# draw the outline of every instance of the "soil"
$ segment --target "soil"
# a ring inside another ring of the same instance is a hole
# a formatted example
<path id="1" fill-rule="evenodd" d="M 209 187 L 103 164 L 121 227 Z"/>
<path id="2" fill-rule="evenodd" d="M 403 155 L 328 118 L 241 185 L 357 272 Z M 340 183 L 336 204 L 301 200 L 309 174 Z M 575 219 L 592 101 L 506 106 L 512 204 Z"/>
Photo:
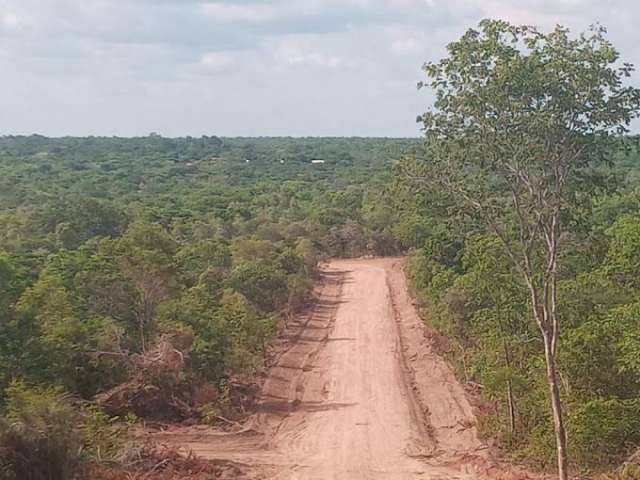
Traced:
<path id="1" fill-rule="evenodd" d="M 314 307 L 289 324 L 286 345 L 276 359 L 264 383 L 255 414 L 236 433 L 221 432 L 207 426 L 177 427 L 147 435 L 153 440 L 191 452 L 200 458 L 222 462 L 231 462 L 257 478 L 320 480 L 499 479 L 532 479 L 524 470 L 495 461 L 486 445 L 479 439 L 474 412 L 466 392 L 442 357 L 437 354 L 432 335 L 418 315 L 408 292 L 401 257 L 351 260 L 333 260 L 323 265 Z"/>

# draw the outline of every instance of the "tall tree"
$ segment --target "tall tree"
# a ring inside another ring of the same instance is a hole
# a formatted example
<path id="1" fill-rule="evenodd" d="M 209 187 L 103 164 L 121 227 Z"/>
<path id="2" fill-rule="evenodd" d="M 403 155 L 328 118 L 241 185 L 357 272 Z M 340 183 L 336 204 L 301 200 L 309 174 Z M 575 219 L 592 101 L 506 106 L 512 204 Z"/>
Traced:
<path id="1" fill-rule="evenodd" d="M 584 186 L 580 172 L 593 161 L 602 158 L 616 134 L 621 134 L 640 110 L 640 91 L 623 83 L 633 70 L 632 64 L 618 64 L 618 53 L 605 37 L 606 30 L 593 26 L 588 32 L 572 39 L 567 29 L 559 26 L 546 34 L 531 26 L 515 26 L 503 21 L 482 20 L 478 30 L 470 29 L 457 41 L 448 45 L 448 56 L 436 63 L 429 63 L 424 66 L 428 81 L 420 85 L 431 87 L 436 94 L 435 107 L 420 117 L 426 136 L 425 159 L 406 162 L 401 174 L 414 186 L 446 194 L 446 200 L 464 215 L 472 216 L 497 237 L 528 288 L 531 314 L 542 339 L 556 442 L 559 479 L 567 479 L 567 440 L 557 376 L 556 355 L 561 324 L 557 309 L 557 283 L 562 252 L 570 225 L 567 219 Z"/>

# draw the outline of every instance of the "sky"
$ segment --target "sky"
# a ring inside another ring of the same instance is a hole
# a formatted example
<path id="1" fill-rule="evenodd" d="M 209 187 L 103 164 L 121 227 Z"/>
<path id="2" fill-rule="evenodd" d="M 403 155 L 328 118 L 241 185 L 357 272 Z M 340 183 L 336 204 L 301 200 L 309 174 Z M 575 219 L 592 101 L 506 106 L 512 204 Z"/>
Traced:
<path id="1" fill-rule="evenodd" d="M 624 59 L 640 66 L 640 32 L 635 24 L 640 16 L 640 2 L 636 0 L 173 0 L 0 0 L 0 135 L 15 134 L 137 136 L 154 132 L 167 136 L 369 136 L 408 137 L 421 135 L 416 116 L 427 109 L 432 98 L 429 92 L 417 89 L 423 63 L 443 57 L 446 45 L 484 18 L 497 18 L 549 28 L 559 23 L 578 33 L 596 21 L 603 24 Z"/>

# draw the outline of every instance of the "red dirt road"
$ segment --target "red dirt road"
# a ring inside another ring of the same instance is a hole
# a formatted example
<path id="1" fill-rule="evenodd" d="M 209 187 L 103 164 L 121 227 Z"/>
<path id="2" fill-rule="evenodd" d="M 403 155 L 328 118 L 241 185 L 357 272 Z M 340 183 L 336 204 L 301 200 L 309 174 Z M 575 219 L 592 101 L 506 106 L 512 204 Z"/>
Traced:
<path id="1" fill-rule="evenodd" d="M 529 478 L 513 469 L 505 469 L 490 461 L 487 449 L 478 438 L 473 411 L 465 393 L 442 358 L 434 352 L 429 336 L 407 293 L 402 259 L 364 259 L 360 260 L 334 260 L 322 267 L 322 280 L 315 308 L 289 328 L 289 347 L 279 356 L 264 385 L 257 414 L 243 433 L 223 436 L 197 427 L 156 434 L 155 439 L 182 446 L 203 457 L 245 464 L 259 478 L 319 480 L 372 480 Z"/>

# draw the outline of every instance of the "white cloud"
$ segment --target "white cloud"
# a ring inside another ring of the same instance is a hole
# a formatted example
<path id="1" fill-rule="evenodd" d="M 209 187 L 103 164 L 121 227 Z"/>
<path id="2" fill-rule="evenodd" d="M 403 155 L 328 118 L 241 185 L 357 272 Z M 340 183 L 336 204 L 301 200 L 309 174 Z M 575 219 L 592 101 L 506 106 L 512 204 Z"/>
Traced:
<path id="1" fill-rule="evenodd" d="M 0 91 L 0 133 L 12 133 L 136 135 L 156 131 L 166 134 L 277 135 L 419 135 L 415 117 L 425 109 L 431 97 L 425 92 L 416 92 L 415 85 L 421 77 L 420 65 L 445 55 L 445 46 L 484 17 L 500 17 L 516 23 L 535 23 L 546 29 L 560 21 L 578 32 L 597 20 L 609 28 L 611 41 L 621 50 L 623 60 L 640 65 L 635 20 L 640 14 L 640 3 L 619 0 L 0 0 L 0 69 L 3 73 L 3 87 Z"/>
<path id="2" fill-rule="evenodd" d="M 13 12 L 7 12 L 3 14 L 0 12 L 0 24 L 4 29 L 11 30 L 17 28 L 19 25 L 19 18 L 17 14 Z"/>
<path id="3" fill-rule="evenodd" d="M 207 52 L 201 56 L 200 61 L 200 65 L 208 69 L 215 70 L 219 70 L 228 68 L 234 64 L 234 58 L 232 54 L 228 52 Z"/>
<path id="4" fill-rule="evenodd" d="M 344 61 L 337 53 L 333 52 L 331 47 L 320 45 L 317 43 L 318 38 L 313 36 L 297 35 L 291 35 L 267 43 L 266 49 L 275 61 L 276 66 L 293 66 L 327 68 L 336 68 L 344 65 Z"/>
<path id="5" fill-rule="evenodd" d="M 419 49 L 419 44 L 415 38 L 408 37 L 408 38 L 399 39 L 394 41 L 391 45 L 391 51 L 398 54 L 403 55 L 411 54 L 416 53 Z"/>
<path id="6" fill-rule="evenodd" d="M 236 22 L 240 23 L 251 22 L 264 22 L 272 20 L 278 17 L 280 12 L 273 5 L 256 3 L 244 5 L 221 2 L 215 3 L 204 3 L 202 7 L 204 14 L 213 20 L 219 22 L 231 23 Z"/>
<path id="7" fill-rule="evenodd" d="M 338 68 L 343 62 L 341 58 L 337 56 L 332 56 L 321 53 L 313 52 L 306 52 L 297 48 L 289 49 L 283 52 L 279 52 L 279 56 L 284 59 L 288 63 L 292 65 L 312 66 L 324 68 Z"/>
<path id="8" fill-rule="evenodd" d="M 559 9 L 552 9 L 546 10 L 528 7 L 528 6 L 514 4 L 508 1 L 494 0 L 486 0 L 480 3 L 483 12 L 483 16 L 493 18 L 501 18 L 517 24 L 523 24 L 540 25 L 557 22 L 561 21 L 561 15 L 559 15 Z"/>

